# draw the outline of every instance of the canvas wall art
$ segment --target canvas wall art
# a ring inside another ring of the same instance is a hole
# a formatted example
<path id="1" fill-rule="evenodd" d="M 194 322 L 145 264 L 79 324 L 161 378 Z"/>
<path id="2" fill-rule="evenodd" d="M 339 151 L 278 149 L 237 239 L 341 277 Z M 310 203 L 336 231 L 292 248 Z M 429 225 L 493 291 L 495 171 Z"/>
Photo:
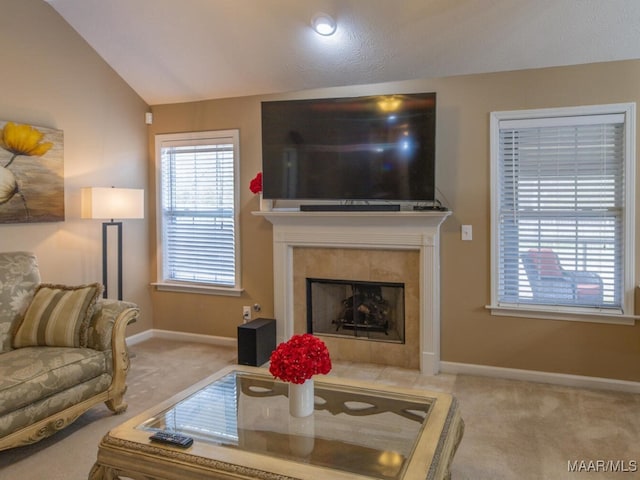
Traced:
<path id="1" fill-rule="evenodd" d="M 24 223 L 65 221 L 64 205 L 64 176 L 63 131 L 9 121 L 0 121 L 0 223 Z"/>

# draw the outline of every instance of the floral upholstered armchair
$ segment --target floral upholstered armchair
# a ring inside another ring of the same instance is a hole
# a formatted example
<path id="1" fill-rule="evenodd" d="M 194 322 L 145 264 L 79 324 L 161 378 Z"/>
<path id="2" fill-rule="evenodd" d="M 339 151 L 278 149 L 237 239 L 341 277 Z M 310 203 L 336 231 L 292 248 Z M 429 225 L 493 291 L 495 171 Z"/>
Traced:
<path id="1" fill-rule="evenodd" d="M 136 305 L 128 302 L 100 299 L 101 285 L 62 286 L 41 283 L 35 255 L 29 252 L 0 253 L 0 450 L 33 443 L 51 435 L 71 423 L 81 414 L 98 403 L 104 402 L 115 413 L 123 412 L 128 407 L 124 399 L 129 362 L 125 341 L 125 327 L 137 318 L 139 310 Z"/>

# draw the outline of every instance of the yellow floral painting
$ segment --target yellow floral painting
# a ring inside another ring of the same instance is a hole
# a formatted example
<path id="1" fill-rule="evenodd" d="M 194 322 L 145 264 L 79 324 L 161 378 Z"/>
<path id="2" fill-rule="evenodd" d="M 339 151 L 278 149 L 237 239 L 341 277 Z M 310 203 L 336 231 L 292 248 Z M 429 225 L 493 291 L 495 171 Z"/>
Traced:
<path id="1" fill-rule="evenodd" d="M 8 121 L 0 121 L 0 223 L 23 223 L 64 221 L 64 182 L 63 131 Z"/>

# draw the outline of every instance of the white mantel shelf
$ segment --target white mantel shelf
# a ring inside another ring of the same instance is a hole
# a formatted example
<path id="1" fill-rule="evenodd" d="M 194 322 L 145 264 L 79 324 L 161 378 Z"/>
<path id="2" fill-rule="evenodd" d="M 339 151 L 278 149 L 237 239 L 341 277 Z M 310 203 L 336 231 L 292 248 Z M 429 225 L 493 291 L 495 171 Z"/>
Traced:
<path id="1" fill-rule="evenodd" d="M 356 247 L 381 245 L 381 247 L 392 245 L 410 247 L 433 241 L 433 233 L 430 229 L 438 230 L 440 225 L 452 212 L 446 211 L 317 211 L 310 212 L 295 210 L 252 211 L 253 215 L 264 217 L 274 225 L 274 242 L 284 241 L 283 235 L 301 243 L 321 246 L 326 243 L 332 244 L 336 243 Z"/>
<path id="2" fill-rule="evenodd" d="M 435 211 L 431 210 L 427 211 L 301 211 L 297 209 L 276 209 L 268 211 L 256 211 L 252 212 L 253 215 L 265 217 L 273 224 L 285 224 L 293 222 L 297 223 L 301 221 L 306 221 L 319 224 L 325 223 L 342 222 L 349 223 L 356 219 L 360 222 L 378 224 L 382 222 L 386 223 L 391 222 L 393 225 L 415 223 L 434 222 L 440 223 L 453 212 L 449 211 Z"/>
<path id="3" fill-rule="evenodd" d="M 274 312 L 276 319 L 278 341 L 283 341 L 293 335 L 293 261 L 292 249 L 297 247 L 401 249 L 419 250 L 421 259 L 420 272 L 420 371 L 424 374 L 435 374 L 439 372 L 440 354 L 440 291 L 439 258 L 439 227 L 452 212 L 448 211 L 301 211 L 297 210 L 256 211 L 251 214 L 263 217 L 273 224 L 274 288 Z"/>

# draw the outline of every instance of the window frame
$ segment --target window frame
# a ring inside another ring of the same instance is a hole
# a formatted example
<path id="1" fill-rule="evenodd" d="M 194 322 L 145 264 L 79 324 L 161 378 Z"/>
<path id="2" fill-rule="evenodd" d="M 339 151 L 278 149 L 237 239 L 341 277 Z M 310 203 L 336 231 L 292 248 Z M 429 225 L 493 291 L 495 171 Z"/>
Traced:
<path id="1" fill-rule="evenodd" d="M 240 195 L 239 186 L 240 146 L 238 129 L 229 129 L 227 130 L 214 130 L 198 132 L 187 132 L 155 135 L 155 159 L 156 177 L 155 181 L 156 193 L 156 268 L 157 281 L 152 283 L 158 291 L 167 291 L 216 295 L 240 296 L 243 291 L 241 279 L 240 230 Z M 232 287 L 195 281 L 177 280 L 168 279 L 164 272 L 164 217 L 162 209 L 162 160 L 161 149 L 168 143 L 188 145 L 192 142 L 194 144 L 201 144 L 207 140 L 212 140 L 218 144 L 220 139 L 229 139 L 229 143 L 233 143 L 234 195 L 233 209 L 234 229 L 234 275 L 235 283 Z"/>
<path id="2" fill-rule="evenodd" d="M 493 315 L 603 323 L 633 325 L 638 317 L 634 315 L 635 275 L 635 217 L 636 149 L 635 145 L 636 127 L 636 104 L 632 102 L 616 104 L 490 112 L 490 157 L 491 233 L 490 251 L 491 261 L 491 304 L 487 306 Z M 499 173 L 500 151 L 500 122 L 514 120 L 553 120 L 557 118 L 609 114 L 623 114 L 625 119 L 624 162 L 624 180 L 623 231 L 622 235 L 624 271 L 622 281 L 622 311 L 603 310 L 595 307 L 554 306 L 539 304 L 500 303 L 499 298 L 500 264 L 500 227 L 499 222 L 500 202 Z"/>

